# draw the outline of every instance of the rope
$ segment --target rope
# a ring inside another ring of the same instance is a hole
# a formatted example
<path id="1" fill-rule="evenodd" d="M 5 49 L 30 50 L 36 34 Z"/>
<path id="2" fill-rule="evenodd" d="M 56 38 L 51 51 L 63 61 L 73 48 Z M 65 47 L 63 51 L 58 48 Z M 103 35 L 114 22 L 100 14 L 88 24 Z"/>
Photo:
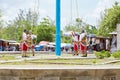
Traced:
<path id="1" fill-rule="evenodd" d="M 77 11 L 76 15 L 77 13 L 77 18 L 79 18 L 79 14 L 78 5 L 78 0 L 76 0 L 76 13 Z"/>
<path id="2" fill-rule="evenodd" d="M 72 7 L 73 9 L 73 4 L 72 6 L 73 1 L 71 0 L 70 3 L 70 7 L 71 19 L 71 23 L 73 19 L 73 12 Z M 78 0 L 76 0 L 76 4 L 75 2 L 76 6 L 76 12 L 77 20 L 79 18 L 79 14 L 78 5 Z"/>
<path id="3" fill-rule="evenodd" d="M 36 8 L 37 14 L 38 16 L 39 14 L 39 7 L 40 3 L 39 5 L 39 0 L 37 0 L 37 4 L 38 3 L 36 7 L 37 9 Z M 38 25 L 36 28 L 36 37 L 38 33 Z M 35 45 L 37 42 L 38 38 L 36 38 Z"/>
<path id="4" fill-rule="evenodd" d="M 70 5 L 71 9 L 70 7 L 71 19 L 71 23 L 72 21 L 72 0 L 71 0 Z"/>

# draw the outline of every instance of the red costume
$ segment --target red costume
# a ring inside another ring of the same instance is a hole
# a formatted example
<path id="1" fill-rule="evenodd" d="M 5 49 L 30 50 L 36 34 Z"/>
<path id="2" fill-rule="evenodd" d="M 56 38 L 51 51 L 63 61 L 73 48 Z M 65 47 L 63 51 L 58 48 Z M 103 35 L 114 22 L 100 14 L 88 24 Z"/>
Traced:
<path id="1" fill-rule="evenodd" d="M 87 38 L 85 33 L 82 33 L 80 36 L 80 49 L 83 55 L 84 54 L 88 54 L 86 52 L 86 47 L 87 49 L 86 44 L 86 38 Z"/>
<path id="2" fill-rule="evenodd" d="M 27 51 L 27 46 L 26 42 L 24 42 L 21 44 L 21 48 L 23 51 Z"/>
<path id="3" fill-rule="evenodd" d="M 74 43 L 74 51 L 78 51 L 78 35 L 74 35 L 73 37 Z"/>

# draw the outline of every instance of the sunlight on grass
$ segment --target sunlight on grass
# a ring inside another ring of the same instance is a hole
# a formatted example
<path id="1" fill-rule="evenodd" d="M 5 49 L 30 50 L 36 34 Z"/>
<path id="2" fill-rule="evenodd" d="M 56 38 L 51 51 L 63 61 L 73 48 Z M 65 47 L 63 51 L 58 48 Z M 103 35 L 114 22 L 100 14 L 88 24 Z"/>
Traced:
<path id="1" fill-rule="evenodd" d="M 15 56 L 11 55 L 9 55 L 3 54 L 2 56 L 1 54 L 0 60 L 6 60 L 4 61 L 11 60 L 15 60 L 16 59 Z"/>
<path id="2" fill-rule="evenodd" d="M 52 55 L 48 56 L 50 55 L 48 54 L 49 55 L 41 54 L 36 54 L 36 56 L 42 56 L 40 58 L 33 60 L 27 60 L 26 58 L 22 58 L 21 59 L 21 54 L 1 54 L 0 56 L 0 60 L 3 61 L 8 61 L 8 62 L 4 62 L 2 63 L 1 61 L 0 65 L 44 65 L 42 64 L 47 65 L 54 65 L 52 64 L 57 65 L 98 65 L 99 63 L 99 65 L 104 63 L 107 62 L 115 60 L 113 57 L 101 59 L 93 58 L 75 58 L 71 59 L 73 58 L 68 59 L 62 58 L 63 57 L 57 58 L 53 57 L 56 56 L 54 54 Z M 14 62 L 9 62 L 10 59 L 11 60 L 21 60 L 22 59 L 22 61 Z M 71 55 L 66 54 L 68 55 L 63 54 L 62 56 L 65 57 L 63 56 L 67 57 L 65 56 L 69 57 L 67 56 L 71 57 L 75 57 Z M 33 55 L 29 54 L 27 55 L 31 56 Z M 47 58 L 49 56 L 50 58 L 51 59 L 48 58 L 47 60 L 46 56 Z M 118 63 L 115 64 L 120 65 L 120 63 L 116 64 Z M 18 58 L 19 56 L 20 58 Z"/>

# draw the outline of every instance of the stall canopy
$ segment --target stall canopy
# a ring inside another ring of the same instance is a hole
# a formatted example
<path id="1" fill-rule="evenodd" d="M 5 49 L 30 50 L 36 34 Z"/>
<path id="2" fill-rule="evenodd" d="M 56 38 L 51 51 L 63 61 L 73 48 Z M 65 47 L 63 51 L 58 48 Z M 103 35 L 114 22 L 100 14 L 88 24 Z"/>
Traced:
<path id="1" fill-rule="evenodd" d="M 117 35 L 117 32 L 110 32 L 112 33 L 108 33 L 112 35 L 113 34 Z"/>
<path id="2" fill-rule="evenodd" d="M 97 36 L 94 34 L 90 34 L 86 36 L 90 38 L 95 38 Z"/>
<path id="3" fill-rule="evenodd" d="M 50 43 L 46 41 L 41 41 L 40 40 L 39 45 L 45 44 L 43 45 L 48 45 Z"/>
<path id="4" fill-rule="evenodd" d="M 0 41 L 2 41 L 10 43 L 16 43 L 18 42 L 14 40 L 10 40 L 0 39 Z"/>

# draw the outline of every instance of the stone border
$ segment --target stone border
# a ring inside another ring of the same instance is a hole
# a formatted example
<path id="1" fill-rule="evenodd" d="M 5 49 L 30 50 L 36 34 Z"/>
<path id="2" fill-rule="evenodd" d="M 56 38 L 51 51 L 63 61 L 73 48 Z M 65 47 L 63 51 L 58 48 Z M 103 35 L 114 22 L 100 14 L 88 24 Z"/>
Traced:
<path id="1" fill-rule="evenodd" d="M 61 66 L 57 65 L 59 66 L 46 66 L 46 69 L 45 66 L 41 66 L 40 68 L 40 66 L 35 68 L 31 68 L 34 66 L 28 67 L 30 66 L 21 66 L 23 67 L 19 66 L 18 67 L 16 66 L 4 67 L 0 67 L 0 80 L 120 80 L 120 65 L 119 67 L 113 66 L 115 67 L 107 66 Z"/>

